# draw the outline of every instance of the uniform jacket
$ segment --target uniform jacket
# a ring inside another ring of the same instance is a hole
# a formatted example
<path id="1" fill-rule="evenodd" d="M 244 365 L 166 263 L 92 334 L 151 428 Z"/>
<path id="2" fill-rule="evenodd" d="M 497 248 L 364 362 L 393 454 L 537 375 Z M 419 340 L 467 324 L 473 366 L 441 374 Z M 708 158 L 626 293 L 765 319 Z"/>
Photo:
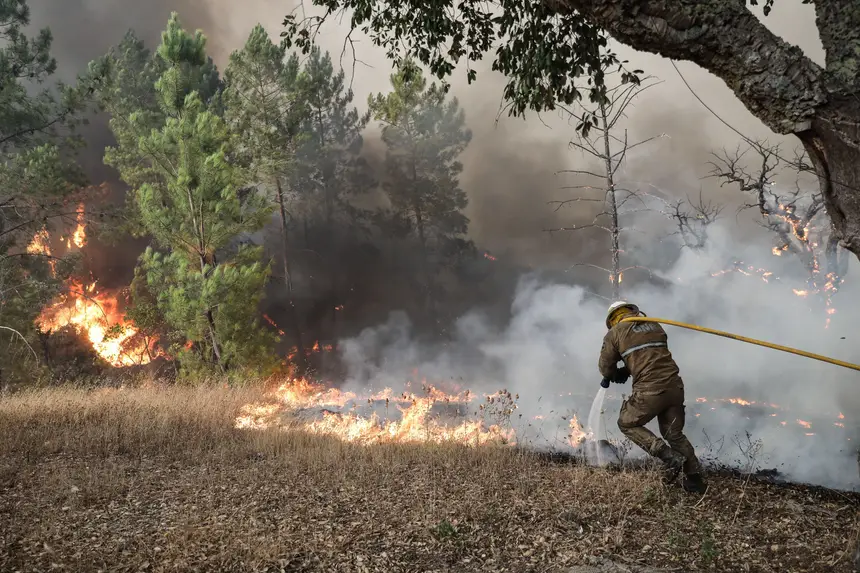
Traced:
<path id="1" fill-rule="evenodd" d="M 617 363 L 622 360 L 630 371 L 633 381 L 633 391 L 642 394 L 656 394 L 665 390 L 683 388 L 683 383 L 677 366 L 668 348 L 666 331 L 658 324 L 647 322 L 619 322 L 607 332 L 604 338 L 598 365 L 602 377 L 613 379 L 617 371 Z"/>

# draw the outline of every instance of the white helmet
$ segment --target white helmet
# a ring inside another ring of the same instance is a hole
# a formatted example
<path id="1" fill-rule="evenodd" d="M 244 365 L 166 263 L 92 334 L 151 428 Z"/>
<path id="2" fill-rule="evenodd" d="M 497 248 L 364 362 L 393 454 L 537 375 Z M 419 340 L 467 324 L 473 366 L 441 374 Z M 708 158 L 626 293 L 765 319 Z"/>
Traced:
<path id="1" fill-rule="evenodd" d="M 615 311 L 621 308 L 627 308 L 631 309 L 635 313 L 640 313 L 639 307 L 634 304 L 624 301 L 617 301 L 612 303 L 609 307 L 607 311 L 606 320 L 606 325 L 607 329 L 611 329 L 610 320 L 611 317 Z"/>

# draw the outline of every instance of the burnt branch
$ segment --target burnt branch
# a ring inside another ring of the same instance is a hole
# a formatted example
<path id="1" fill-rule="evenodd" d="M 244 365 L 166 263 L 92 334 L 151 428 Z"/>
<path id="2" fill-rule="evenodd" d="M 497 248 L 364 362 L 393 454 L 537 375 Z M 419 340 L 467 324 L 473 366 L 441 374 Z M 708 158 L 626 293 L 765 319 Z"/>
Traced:
<path id="1" fill-rule="evenodd" d="M 679 200 L 667 204 L 668 209 L 665 213 L 674 221 L 677 229 L 672 235 L 679 236 L 682 246 L 695 251 L 703 249 L 707 243 L 709 226 L 718 220 L 723 210 L 724 206 L 705 200 L 701 188 L 696 202 L 692 201 L 689 197 L 685 200 Z"/>
<path id="2" fill-rule="evenodd" d="M 820 295 L 829 307 L 830 298 L 844 279 L 845 263 L 840 257 L 839 241 L 831 223 L 825 221 L 825 201 L 819 187 L 812 180 L 808 189 L 802 184 L 802 176 L 815 173 L 807 158 L 796 150 L 793 159 L 785 159 L 780 153 L 779 147 L 762 142 L 750 142 L 746 150 L 715 155 L 711 176 L 721 179 L 724 184 L 736 184 L 741 192 L 752 197 L 752 201 L 741 205 L 740 210 L 754 208 L 761 214 L 760 225 L 776 235 L 776 243 L 771 252 L 780 257 L 784 252 L 796 256 L 806 270 L 810 289 Z M 794 188 L 778 186 L 773 180 L 783 169 L 795 173 Z"/>

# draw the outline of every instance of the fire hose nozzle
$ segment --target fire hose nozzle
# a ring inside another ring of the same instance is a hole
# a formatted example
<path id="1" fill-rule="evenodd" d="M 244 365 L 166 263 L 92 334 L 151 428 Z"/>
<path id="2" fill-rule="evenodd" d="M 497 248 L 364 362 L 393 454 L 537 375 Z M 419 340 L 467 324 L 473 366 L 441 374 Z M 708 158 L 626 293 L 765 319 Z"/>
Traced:
<path id="1" fill-rule="evenodd" d="M 608 378 L 603 378 L 600 384 L 601 387 L 605 389 L 608 389 L 610 386 L 610 379 Z"/>

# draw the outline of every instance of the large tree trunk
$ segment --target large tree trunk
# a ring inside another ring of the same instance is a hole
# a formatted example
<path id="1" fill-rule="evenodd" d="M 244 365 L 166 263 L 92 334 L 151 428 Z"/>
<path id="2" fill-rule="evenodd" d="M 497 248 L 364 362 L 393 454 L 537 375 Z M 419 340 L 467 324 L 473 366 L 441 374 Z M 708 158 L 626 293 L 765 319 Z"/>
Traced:
<path id="1" fill-rule="evenodd" d="M 860 257 L 860 150 L 855 143 L 845 141 L 846 137 L 860 142 L 860 130 L 856 127 L 860 119 L 860 114 L 856 114 L 855 124 L 848 134 L 845 129 L 837 131 L 830 120 L 818 119 L 811 122 L 810 129 L 797 133 L 816 170 L 828 214 L 842 244 L 856 255 Z"/>
<path id="2" fill-rule="evenodd" d="M 826 54 L 825 69 L 805 56 L 801 50 L 772 33 L 740 0 L 544 0 L 551 9 L 563 16 L 578 12 L 594 24 L 604 29 L 615 39 L 636 49 L 675 59 L 692 61 L 724 80 L 747 108 L 776 133 L 797 135 L 814 162 L 829 215 L 842 245 L 860 258 L 860 99 L 856 95 L 860 86 L 857 69 L 857 54 L 860 50 L 860 11 L 853 0 L 815 0 L 816 22 Z"/>

